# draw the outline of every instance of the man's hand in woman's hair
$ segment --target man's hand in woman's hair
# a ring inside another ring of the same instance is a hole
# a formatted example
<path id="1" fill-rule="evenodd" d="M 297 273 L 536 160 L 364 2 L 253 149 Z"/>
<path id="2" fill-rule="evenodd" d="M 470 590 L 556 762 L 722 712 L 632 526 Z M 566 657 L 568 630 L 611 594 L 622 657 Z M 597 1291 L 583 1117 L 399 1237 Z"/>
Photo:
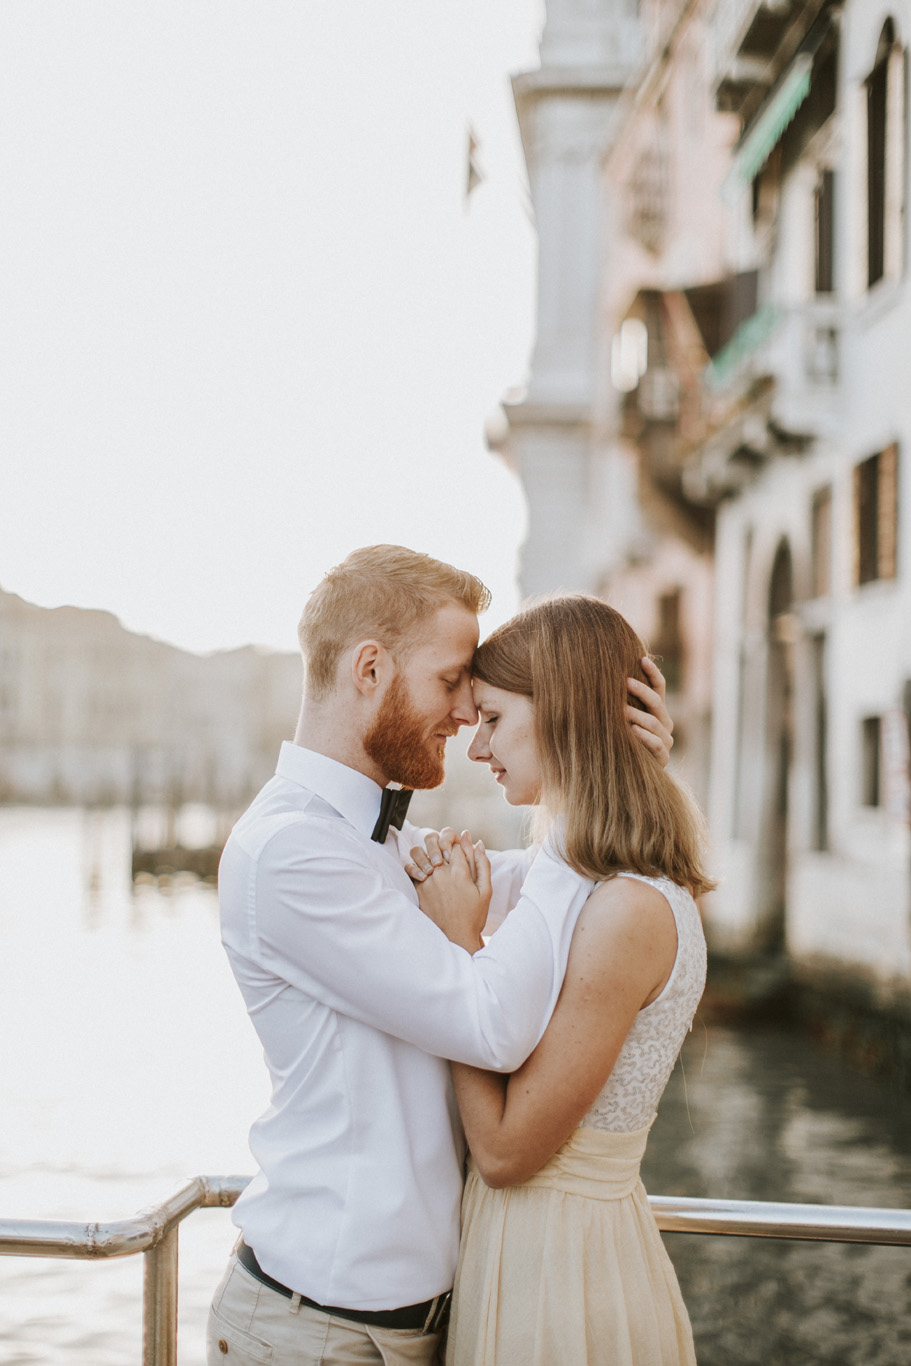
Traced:
<path id="1" fill-rule="evenodd" d="M 673 742 L 673 723 L 666 705 L 666 680 L 657 665 L 647 657 L 642 659 L 642 668 L 652 686 L 632 678 L 627 679 L 628 692 L 639 705 L 628 704 L 626 709 L 627 718 L 634 732 L 665 767 L 668 763 Z"/>

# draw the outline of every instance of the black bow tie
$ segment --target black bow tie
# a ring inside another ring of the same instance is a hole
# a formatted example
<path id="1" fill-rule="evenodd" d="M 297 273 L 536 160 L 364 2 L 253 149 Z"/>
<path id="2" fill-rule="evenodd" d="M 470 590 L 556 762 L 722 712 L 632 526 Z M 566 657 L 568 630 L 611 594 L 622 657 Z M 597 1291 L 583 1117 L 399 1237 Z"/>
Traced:
<path id="1" fill-rule="evenodd" d="M 378 819 L 371 836 L 373 841 L 384 843 L 390 826 L 401 829 L 413 792 L 408 789 L 396 789 L 387 787 L 383 789 Z"/>

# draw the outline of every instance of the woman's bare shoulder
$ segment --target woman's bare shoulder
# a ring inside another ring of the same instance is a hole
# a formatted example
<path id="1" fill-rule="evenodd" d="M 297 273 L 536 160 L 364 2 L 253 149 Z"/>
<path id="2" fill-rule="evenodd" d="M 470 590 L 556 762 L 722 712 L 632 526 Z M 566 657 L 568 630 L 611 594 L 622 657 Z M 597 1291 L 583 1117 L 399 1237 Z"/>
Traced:
<path id="1" fill-rule="evenodd" d="M 673 912 L 667 898 L 658 888 L 638 878 L 618 875 L 597 885 L 585 904 L 583 915 L 588 912 L 590 916 L 621 918 L 630 915 L 673 921 Z"/>
<path id="2" fill-rule="evenodd" d="M 614 992 L 621 983 L 635 995 L 635 1010 L 651 1001 L 663 986 L 673 966 L 677 950 L 677 933 L 674 913 L 667 899 L 657 888 L 640 880 L 619 876 L 599 884 L 591 894 L 580 915 L 571 947 L 569 973 L 590 984 L 599 983 L 609 992 Z"/>

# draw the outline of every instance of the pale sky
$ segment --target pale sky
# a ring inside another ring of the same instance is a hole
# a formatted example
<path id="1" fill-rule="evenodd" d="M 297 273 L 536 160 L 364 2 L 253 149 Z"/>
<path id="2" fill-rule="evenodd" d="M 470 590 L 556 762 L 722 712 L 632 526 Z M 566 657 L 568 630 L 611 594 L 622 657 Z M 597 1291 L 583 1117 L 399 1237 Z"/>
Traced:
<path id="1" fill-rule="evenodd" d="M 506 391 L 526 380 L 533 335 L 536 244 L 508 74 L 537 65 L 543 0 L 106 0 L 5 0 L 0 7 L 0 224 L 4 260 L 0 300 L 0 587 L 47 607 L 67 603 L 113 611 L 127 627 L 203 652 L 252 642 L 292 651 L 299 608 L 323 571 L 359 544 L 394 540 L 479 572 L 495 594 L 488 627 L 516 610 L 516 553 L 524 532 L 524 505 L 518 481 L 485 449 L 483 426 Z M 465 202 L 468 127 L 477 134 L 485 180 Z"/>

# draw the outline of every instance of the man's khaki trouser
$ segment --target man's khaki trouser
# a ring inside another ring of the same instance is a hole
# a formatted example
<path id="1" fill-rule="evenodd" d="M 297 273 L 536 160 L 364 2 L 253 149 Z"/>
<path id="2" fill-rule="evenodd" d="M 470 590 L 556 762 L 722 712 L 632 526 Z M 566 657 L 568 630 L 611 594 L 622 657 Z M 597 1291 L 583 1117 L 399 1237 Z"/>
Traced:
<path id="1" fill-rule="evenodd" d="M 360 1366 L 366 1362 L 386 1366 L 434 1366 L 441 1338 L 440 1332 L 424 1334 L 419 1330 L 390 1330 L 330 1316 L 302 1304 L 295 1307 L 293 1301 L 258 1281 L 232 1256 L 224 1277 L 215 1294 L 209 1316 L 207 1336 L 207 1366 L 260 1366 L 261 1362 L 281 1366 Z"/>

